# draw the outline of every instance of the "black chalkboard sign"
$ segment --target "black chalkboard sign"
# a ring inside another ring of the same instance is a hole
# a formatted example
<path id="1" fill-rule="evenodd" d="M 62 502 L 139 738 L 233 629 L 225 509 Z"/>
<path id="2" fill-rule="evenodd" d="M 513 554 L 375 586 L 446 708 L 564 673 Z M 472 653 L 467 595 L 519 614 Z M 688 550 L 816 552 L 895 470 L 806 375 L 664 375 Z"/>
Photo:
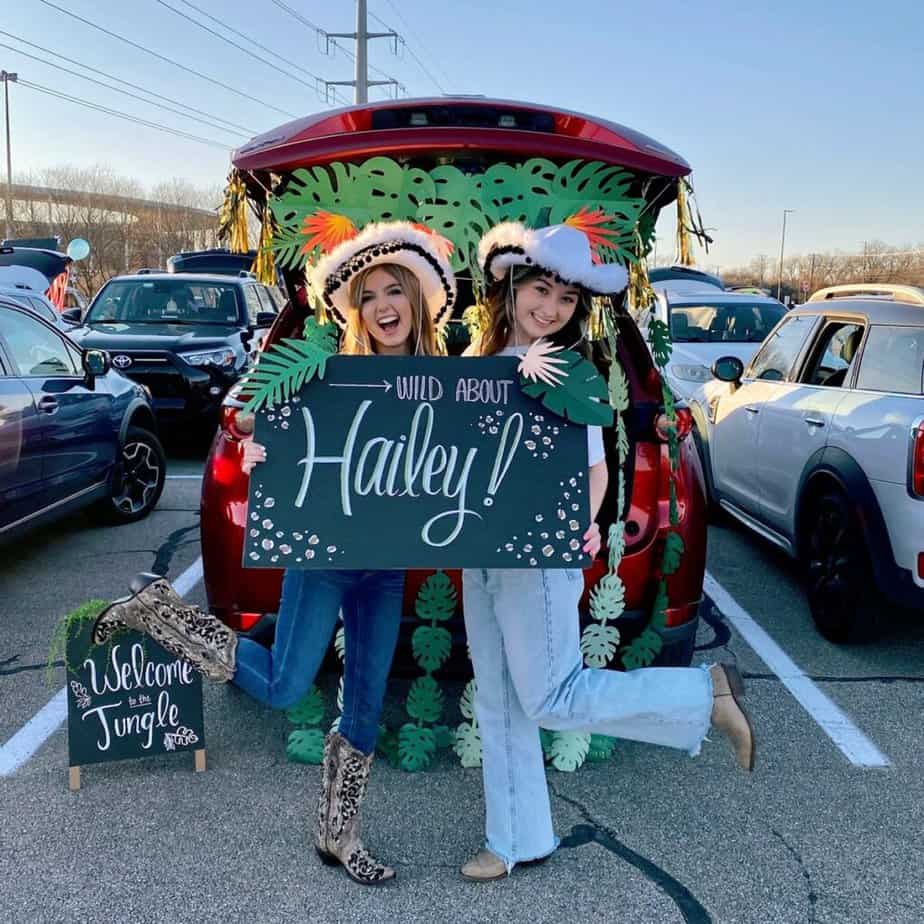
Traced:
<path id="1" fill-rule="evenodd" d="M 244 567 L 362 569 L 472 567 L 517 568 L 582 568 L 588 563 L 580 539 L 589 525 L 587 428 L 569 423 L 520 391 L 516 357 L 333 357 L 323 380 L 313 379 L 287 401 L 257 414 L 255 439 L 267 446 L 267 459 L 251 474 Z"/>
<path id="2" fill-rule="evenodd" d="M 67 678 L 69 762 L 72 768 L 82 765 L 188 750 L 205 753 L 201 676 L 190 664 L 170 654 L 145 635 L 132 631 L 121 632 L 105 645 L 91 647 L 92 619 L 76 625 L 67 640 Z M 197 754 L 197 770 L 202 767 Z"/>

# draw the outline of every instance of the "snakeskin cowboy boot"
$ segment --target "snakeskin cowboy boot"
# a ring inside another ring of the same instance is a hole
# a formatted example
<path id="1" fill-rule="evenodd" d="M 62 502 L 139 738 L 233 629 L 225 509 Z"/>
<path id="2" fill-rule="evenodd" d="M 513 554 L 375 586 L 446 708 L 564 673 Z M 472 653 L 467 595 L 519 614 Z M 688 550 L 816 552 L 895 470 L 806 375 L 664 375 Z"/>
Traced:
<path id="1" fill-rule="evenodd" d="M 317 853 L 324 863 L 330 865 L 337 863 L 336 859 L 329 851 L 327 845 L 331 795 L 331 783 L 335 774 L 334 757 L 335 732 L 329 732 L 325 739 L 325 743 L 321 767 L 321 780 L 317 811 L 317 828 L 315 836 L 315 845 Z"/>
<path id="2" fill-rule="evenodd" d="M 227 682 L 233 677 L 236 663 L 237 638 L 235 633 L 214 616 L 184 602 L 164 578 L 153 574 L 139 574 L 132 582 L 130 595 L 113 603 L 98 617 L 93 630 L 94 644 L 103 644 L 116 632 L 125 628 L 130 628 L 147 634 L 172 654 L 189 662 L 209 679 Z"/>
<path id="3" fill-rule="evenodd" d="M 334 731 L 329 735 L 330 760 L 327 766 L 329 793 L 325 848 L 318 848 L 318 853 L 327 865 L 341 864 L 353 880 L 364 885 L 380 885 L 394 878 L 396 874 L 394 869 L 380 863 L 370 855 L 360 840 L 360 821 L 359 814 L 368 783 L 373 755 L 366 755 L 352 747 L 342 735 Z M 324 771 L 322 771 L 322 802 L 319 806 L 319 824 L 323 801 Z M 323 835 L 319 829 L 319 839 Z"/>

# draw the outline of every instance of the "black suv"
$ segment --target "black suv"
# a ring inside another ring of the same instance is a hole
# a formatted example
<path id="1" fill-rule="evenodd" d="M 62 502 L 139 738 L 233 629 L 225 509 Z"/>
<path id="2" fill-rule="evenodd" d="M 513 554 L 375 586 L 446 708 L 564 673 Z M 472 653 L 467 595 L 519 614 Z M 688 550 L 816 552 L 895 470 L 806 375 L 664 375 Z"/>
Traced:
<path id="1" fill-rule="evenodd" d="M 249 272 L 233 276 L 213 274 L 171 274 L 147 271 L 113 278 L 101 289 L 70 336 L 84 348 L 105 349 L 110 355 L 114 368 L 149 388 L 155 411 L 162 424 L 215 423 L 226 391 L 241 377 L 277 315 L 282 298 L 277 290 L 261 285 Z M 63 313 L 66 320 L 79 309 Z"/>

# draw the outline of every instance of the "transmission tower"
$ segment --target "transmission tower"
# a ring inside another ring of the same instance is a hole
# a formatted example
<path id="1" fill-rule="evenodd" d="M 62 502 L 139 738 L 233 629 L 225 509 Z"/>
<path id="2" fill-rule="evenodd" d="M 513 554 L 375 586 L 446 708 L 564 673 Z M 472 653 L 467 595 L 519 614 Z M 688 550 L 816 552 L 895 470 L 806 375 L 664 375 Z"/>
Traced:
<path id="1" fill-rule="evenodd" d="M 368 102 L 368 88 L 375 86 L 391 86 L 398 87 L 398 83 L 395 79 L 381 80 L 370 80 L 368 74 L 368 41 L 372 39 L 388 38 L 393 40 L 396 54 L 399 38 L 395 31 L 370 33 L 368 29 L 367 0 L 357 0 L 356 32 L 352 33 L 325 33 L 327 40 L 338 38 L 356 40 L 355 63 L 355 77 L 353 81 L 325 81 L 327 87 L 344 86 L 354 87 L 354 103 L 359 104 Z"/>

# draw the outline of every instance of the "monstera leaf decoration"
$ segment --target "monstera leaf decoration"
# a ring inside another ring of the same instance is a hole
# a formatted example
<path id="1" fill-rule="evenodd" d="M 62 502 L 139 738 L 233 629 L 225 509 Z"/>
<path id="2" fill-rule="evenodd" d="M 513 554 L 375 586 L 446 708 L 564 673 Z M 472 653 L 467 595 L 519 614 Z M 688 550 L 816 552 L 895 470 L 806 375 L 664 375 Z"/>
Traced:
<path id="1" fill-rule="evenodd" d="M 592 363 L 573 351 L 563 350 L 555 354 L 555 359 L 565 361 L 556 366 L 556 373 L 561 377 L 558 384 L 552 385 L 544 381 L 531 382 L 522 375 L 520 379 L 523 392 L 530 397 L 538 399 L 550 411 L 574 423 L 606 427 L 613 424 L 613 410 L 608 401 L 608 390 L 606 382 Z"/>

